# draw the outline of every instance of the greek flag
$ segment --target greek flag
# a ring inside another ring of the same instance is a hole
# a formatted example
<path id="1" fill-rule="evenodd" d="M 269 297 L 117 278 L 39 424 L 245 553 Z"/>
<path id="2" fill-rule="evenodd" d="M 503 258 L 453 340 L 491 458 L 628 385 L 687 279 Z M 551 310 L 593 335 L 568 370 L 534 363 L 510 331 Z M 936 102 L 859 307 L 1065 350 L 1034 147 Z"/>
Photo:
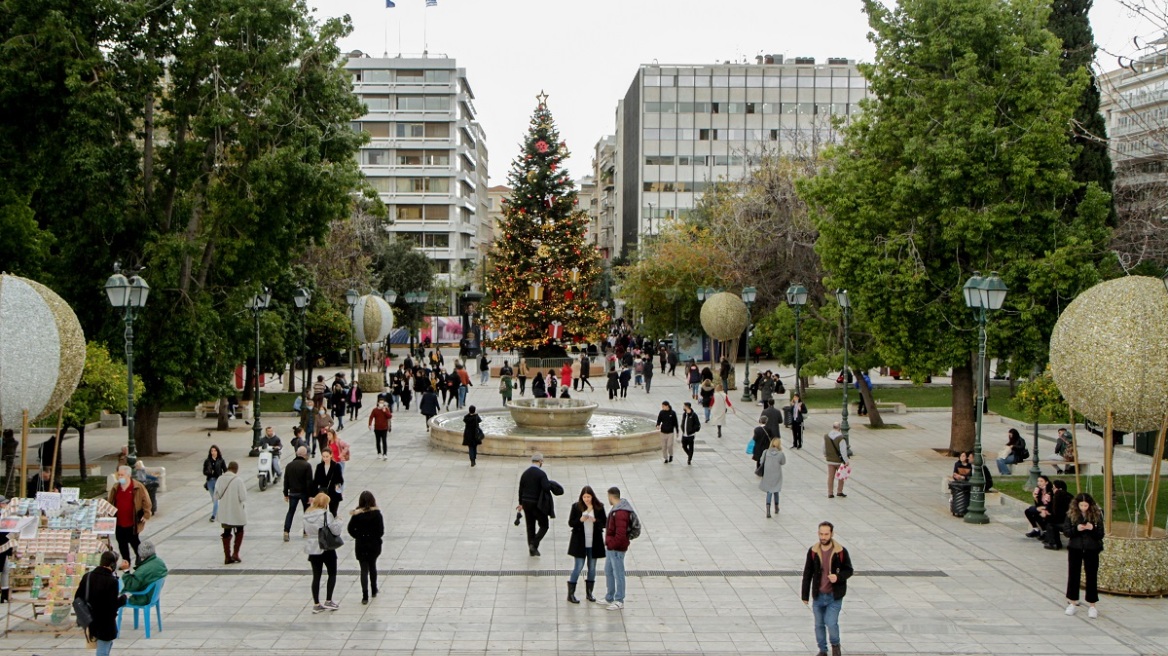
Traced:
<path id="1" fill-rule="evenodd" d="M 395 8 L 396 6 L 395 2 L 392 0 L 386 0 L 386 8 Z"/>
<path id="2" fill-rule="evenodd" d="M 436 7 L 437 5 L 437 0 L 426 0 L 426 7 Z"/>

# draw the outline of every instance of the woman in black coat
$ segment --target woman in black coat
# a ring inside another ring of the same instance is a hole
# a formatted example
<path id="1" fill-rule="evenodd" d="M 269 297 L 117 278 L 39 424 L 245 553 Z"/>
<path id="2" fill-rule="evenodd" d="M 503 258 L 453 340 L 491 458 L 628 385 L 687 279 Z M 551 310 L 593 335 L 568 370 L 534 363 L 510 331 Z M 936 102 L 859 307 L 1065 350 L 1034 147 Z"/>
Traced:
<path id="1" fill-rule="evenodd" d="M 468 406 L 468 413 L 463 417 L 464 427 L 462 445 L 468 447 L 471 466 L 474 467 L 476 463 L 477 453 L 477 447 L 479 443 L 479 436 L 481 420 L 481 416 L 477 414 L 475 405 Z"/>
<path id="2" fill-rule="evenodd" d="M 321 450 L 321 462 L 317 464 L 313 481 L 318 494 L 322 492 L 330 497 L 329 511 L 336 517 L 340 502 L 343 500 L 342 492 L 344 480 L 343 471 L 339 463 L 333 462 L 331 450 L 326 448 Z"/>
<path id="3" fill-rule="evenodd" d="M 575 564 L 568 582 L 568 602 L 579 603 L 575 593 L 579 576 L 586 562 L 588 566 L 586 582 L 586 597 L 589 602 L 596 602 L 593 594 L 596 571 L 596 560 L 605 558 L 604 535 L 607 519 L 603 504 L 590 486 L 584 486 L 576 503 L 571 506 L 568 523 L 572 530 L 567 554 L 575 558 Z"/>
<path id="4" fill-rule="evenodd" d="M 218 500 L 215 495 L 215 489 L 217 480 L 226 470 L 226 464 L 217 445 L 211 445 L 203 464 L 203 474 L 205 477 L 205 489 L 209 491 L 212 501 L 213 506 L 210 521 L 214 522 L 217 516 L 218 506 Z"/>
<path id="5" fill-rule="evenodd" d="M 531 387 L 534 398 L 547 398 L 547 386 L 542 372 L 537 372 L 531 383 Z"/>
<path id="6" fill-rule="evenodd" d="M 1095 606 L 1098 601 L 1097 577 L 1099 564 L 1099 555 L 1104 547 L 1104 521 L 1103 512 L 1090 494 L 1082 493 L 1075 496 L 1062 530 L 1068 541 L 1068 577 L 1066 595 L 1068 603 L 1066 615 L 1074 615 L 1078 606 L 1081 576 L 1085 569 L 1085 599 L 1089 606 L 1089 617 L 1093 619 L 1097 617 L 1098 613 Z"/>
<path id="7" fill-rule="evenodd" d="M 86 631 L 91 639 L 98 641 L 98 653 L 108 654 L 113 642 L 118 637 L 117 610 L 126 604 L 128 596 L 118 594 L 118 580 L 113 571 L 119 557 L 113 552 L 106 551 L 101 556 L 100 565 L 82 577 L 80 584 L 74 594 L 74 598 L 81 598 L 87 601 L 92 612 L 92 621 Z"/>
<path id="8" fill-rule="evenodd" d="M 752 458 L 756 464 L 756 468 L 764 452 L 768 449 L 771 438 L 765 427 L 767 419 L 764 415 L 759 420 L 759 425 L 754 429 L 753 440 Z"/>
<path id="9" fill-rule="evenodd" d="M 373 598 L 378 594 L 376 560 L 381 554 L 384 525 L 383 517 L 371 492 L 364 491 L 359 495 L 358 508 L 352 511 L 347 533 L 355 539 L 355 556 L 360 565 L 360 579 L 362 590 L 362 604 L 367 604 L 371 586 Z"/>

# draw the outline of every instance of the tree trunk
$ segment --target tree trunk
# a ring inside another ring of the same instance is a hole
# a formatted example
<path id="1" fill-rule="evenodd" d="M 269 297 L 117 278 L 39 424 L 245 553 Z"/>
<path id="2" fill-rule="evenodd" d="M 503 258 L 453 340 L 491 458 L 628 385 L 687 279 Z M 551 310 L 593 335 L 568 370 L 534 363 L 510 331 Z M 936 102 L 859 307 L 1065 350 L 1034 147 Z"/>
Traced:
<path id="1" fill-rule="evenodd" d="M 241 390 L 240 399 L 244 401 L 249 401 L 253 399 L 254 393 L 255 377 L 254 357 L 248 357 L 244 364 L 244 374 L 243 389 Z"/>
<path id="2" fill-rule="evenodd" d="M 853 374 L 856 380 L 859 384 L 859 391 L 863 399 L 867 409 L 868 415 L 869 426 L 873 428 L 883 428 L 885 424 L 876 405 L 869 386 L 861 371 L 857 369 L 853 369 Z"/>
<path id="3" fill-rule="evenodd" d="M 298 384 L 298 380 L 296 374 L 296 362 L 294 359 L 287 367 L 287 373 L 285 379 L 285 391 L 290 393 L 295 392 Z"/>
<path id="4" fill-rule="evenodd" d="M 953 368 L 952 377 L 952 403 L 950 448 L 950 455 L 956 456 L 959 452 L 972 451 L 974 443 L 975 419 L 975 404 L 973 392 L 974 382 L 974 374 L 973 367 L 969 364 Z"/>
<path id="5" fill-rule="evenodd" d="M 85 427 L 84 424 L 76 428 L 79 436 L 78 441 L 78 450 L 80 469 L 80 477 L 83 482 L 87 480 L 86 460 L 85 449 Z"/>
<path id="6" fill-rule="evenodd" d="M 141 405 L 135 409 L 135 439 L 137 455 L 152 457 L 159 455 L 158 442 L 158 424 L 161 408 L 160 404 Z"/>
<path id="7" fill-rule="evenodd" d="M 230 416 L 228 399 L 225 396 L 219 399 L 217 407 L 217 422 L 216 431 L 225 431 L 229 430 L 229 416 Z"/>

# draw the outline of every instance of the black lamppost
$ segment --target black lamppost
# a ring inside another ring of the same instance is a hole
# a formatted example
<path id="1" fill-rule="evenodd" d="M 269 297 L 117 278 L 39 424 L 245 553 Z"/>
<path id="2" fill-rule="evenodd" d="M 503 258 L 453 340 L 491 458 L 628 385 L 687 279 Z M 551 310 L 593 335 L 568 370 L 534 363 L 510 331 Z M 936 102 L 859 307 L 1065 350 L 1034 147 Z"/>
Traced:
<path id="1" fill-rule="evenodd" d="M 398 296 L 397 292 L 391 288 L 386 291 L 383 296 L 387 303 L 392 307 L 396 301 Z M 392 334 L 386 336 L 386 350 L 385 354 L 388 358 L 391 354 L 392 338 Z M 388 365 L 385 372 L 387 377 L 389 376 Z"/>
<path id="2" fill-rule="evenodd" d="M 708 299 L 720 291 L 712 287 L 697 287 L 696 294 L 699 303 L 703 303 Z M 713 343 L 711 343 L 711 365 L 713 365 L 715 361 L 713 350 Z M 703 337 L 704 335 L 704 327 L 703 329 Z"/>
<path id="3" fill-rule="evenodd" d="M 966 306 L 977 311 L 978 323 L 978 392 L 973 471 L 971 478 L 971 498 L 969 508 L 963 520 L 968 523 L 985 524 L 989 521 L 985 511 L 985 481 L 982 469 L 983 459 L 981 438 L 985 397 L 985 381 L 986 333 L 987 313 L 1002 308 L 1008 289 L 995 271 L 989 277 L 983 278 L 976 271 L 963 286 L 963 293 Z"/>
<path id="4" fill-rule="evenodd" d="M 136 461 L 133 361 L 133 323 L 136 310 L 140 310 L 145 305 L 150 289 L 146 281 L 136 274 L 128 279 L 117 270 L 121 264 L 115 264 L 115 274 L 108 279 L 105 285 L 106 294 L 112 306 L 123 311 L 125 351 L 127 367 L 127 401 L 126 420 L 128 435 L 128 464 L 133 466 Z"/>
<path id="5" fill-rule="evenodd" d="M 261 387 L 260 383 L 262 375 L 260 356 L 260 325 L 259 320 L 261 312 L 267 309 L 271 300 L 270 291 L 266 287 L 252 299 L 249 308 L 253 315 L 255 327 L 255 364 L 253 372 L 254 384 L 254 390 L 253 405 L 254 409 L 253 426 L 253 437 L 252 446 L 249 456 L 253 457 L 258 456 L 261 431 L 261 414 L 260 403 Z"/>
<path id="6" fill-rule="evenodd" d="M 794 309 L 795 317 L 795 391 L 802 400 L 800 347 L 800 328 L 802 307 L 806 305 L 808 298 L 808 291 L 801 283 L 795 283 L 790 286 L 786 293 L 787 302 Z"/>
<path id="7" fill-rule="evenodd" d="M 755 287 L 750 286 L 743 289 L 741 297 L 746 306 L 747 312 L 746 338 L 745 351 L 745 376 L 743 382 L 743 395 L 741 401 L 749 403 L 754 401 L 750 390 L 750 340 L 752 329 L 751 310 L 751 306 L 755 300 L 757 291 Z"/>
<path id="8" fill-rule="evenodd" d="M 360 296 L 358 292 L 354 289 L 350 288 L 346 293 L 346 302 L 349 309 L 349 316 L 350 320 L 349 324 L 350 332 L 349 357 L 350 371 L 350 377 L 349 384 L 351 385 L 355 380 L 355 367 L 354 352 L 355 348 L 354 341 L 355 337 L 354 334 L 355 308 Z"/>
<path id="9" fill-rule="evenodd" d="M 843 353 L 844 357 L 843 366 L 843 402 L 841 415 L 840 430 L 850 449 L 849 422 L 848 424 L 849 404 L 848 398 L 850 383 L 850 371 L 848 363 L 849 349 L 849 317 L 851 308 L 849 296 L 847 290 L 837 289 L 835 294 L 843 316 Z"/>
<path id="10" fill-rule="evenodd" d="M 302 396 L 306 396 L 308 387 L 307 346 L 307 334 L 306 317 L 308 306 L 311 300 L 311 294 L 305 287 L 300 287 L 294 292 L 293 299 L 295 306 L 300 314 L 301 344 L 302 383 L 301 390 Z"/>

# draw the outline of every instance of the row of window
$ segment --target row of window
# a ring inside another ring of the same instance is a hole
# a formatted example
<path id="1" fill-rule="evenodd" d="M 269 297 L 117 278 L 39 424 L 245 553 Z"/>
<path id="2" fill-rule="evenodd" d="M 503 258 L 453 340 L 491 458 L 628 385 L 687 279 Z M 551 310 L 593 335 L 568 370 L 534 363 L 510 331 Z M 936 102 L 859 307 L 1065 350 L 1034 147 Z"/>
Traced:
<path id="1" fill-rule="evenodd" d="M 366 95 L 361 98 L 371 112 L 385 112 L 395 109 L 401 111 L 448 111 L 451 107 L 451 96 L 447 95 Z"/>
<path id="2" fill-rule="evenodd" d="M 361 164 L 372 166 L 442 166 L 449 166 L 451 159 L 451 150 L 413 150 L 363 149 L 361 153 Z"/>
<path id="3" fill-rule="evenodd" d="M 651 166 L 658 165 L 669 166 L 673 165 L 686 166 L 738 166 L 745 163 L 745 158 L 741 155 L 650 155 L 645 157 L 645 164 Z"/>
<path id="4" fill-rule="evenodd" d="M 451 135 L 450 122 L 385 122 L 371 121 L 361 122 L 351 122 L 352 130 L 368 132 L 375 139 L 401 138 L 406 139 L 449 139 Z"/>
<path id="5" fill-rule="evenodd" d="M 773 141 L 779 141 L 782 132 L 792 132 L 787 130 L 771 129 L 742 129 L 736 128 L 722 129 L 659 128 L 645 128 L 642 133 L 645 141 L 659 140 L 664 141 L 745 141 L 750 142 Z"/>
<path id="6" fill-rule="evenodd" d="M 412 232 L 395 232 L 397 238 L 412 242 L 415 247 L 426 248 L 450 248 L 450 233 Z M 467 249 L 471 248 L 471 235 L 461 234 L 459 236 L 461 245 L 463 249 Z"/>
<path id="7" fill-rule="evenodd" d="M 702 87 L 725 88 L 781 88 L 785 87 L 806 88 L 867 88 L 867 81 L 856 71 L 848 69 L 818 70 L 811 69 L 806 71 L 799 71 L 798 75 L 785 74 L 781 75 L 749 76 L 741 74 L 726 75 L 722 74 L 672 75 L 645 75 L 643 79 L 645 87 Z"/>
<path id="8" fill-rule="evenodd" d="M 659 182 L 643 182 L 643 191 L 648 192 L 668 192 L 691 193 L 704 193 L 715 182 L 700 181 L 690 182 L 668 181 L 668 182 L 663 181 Z"/>
<path id="9" fill-rule="evenodd" d="M 369 70 L 352 70 L 354 82 L 372 84 L 389 84 L 393 83 L 404 84 L 449 84 L 453 78 L 453 71 L 447 70 Z"/>
<path id="10" fill-rule="evenodd" d="M 398 221 L 438 221 L 445 222 L 449 220 L 450 216 L 450 206 L 446 205 L 396 205 L 396 217 Z"/>
<path id="11" fill-rule="evenodd" d="M 367 179 L 371 186 L 380 193 L 424 193 L 445 194 L 450 193 L 450 179 L 439 177 L 375 177 Z"/>
<path id="12" fill-rule="evenodd" d="M 845 115 L 859 111 L 858 105 L 851 106 L 847 103 L 777 102 L 644 102 L 645 113 L 744 114 L 763 114 L 816 115 L 820 114 Z"/>

